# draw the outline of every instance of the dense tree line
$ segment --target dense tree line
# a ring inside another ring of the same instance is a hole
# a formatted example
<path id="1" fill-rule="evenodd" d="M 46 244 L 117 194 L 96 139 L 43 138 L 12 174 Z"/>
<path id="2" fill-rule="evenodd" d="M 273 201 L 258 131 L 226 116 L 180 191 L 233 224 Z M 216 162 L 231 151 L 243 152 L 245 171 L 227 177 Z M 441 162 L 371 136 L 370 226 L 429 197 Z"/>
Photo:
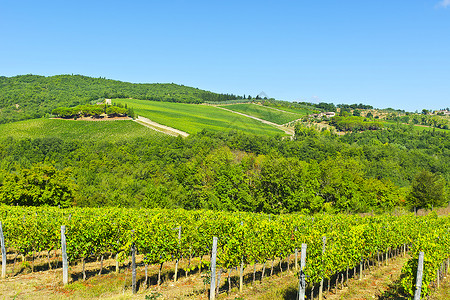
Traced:
<path id="1" fill-rule="evenodd" d="M 417 114 L 407 114 L 399 116 L 399 115 L 395 113 L 391 113 L 386 116 L 386 118 L 384 119 L 413 125 L 422 125 L 427 126 L 444 129 L 450 129 L 450 118 L 446 116 L 437 115 Z"/>
<path id="2" fill-rule="evenodd" d="M 339 131 L 357 131 L 374 130 L 378 130 L 383 128 L 383 124 L 377 121 L 369 120 L 359 116 L 336 116 L 330 119 L 329 124 L 335 127 Z"/>
<path id="3" fill-rule="evenodd" d="M 22 75 L 13 77 L 0 77 L 0 124 L 8 122 L 41 117 L 51 113 L 53 109 L 63 106 L 68 107 L 88 104 L 93 101 L 104 98 L 132 98 L 148 100 L 193 103 L 201 103 L 207 101 L 222 101 L 242 98 L 231 94 L 220 94 L 175 84 L 136 84 L 101 78 L 94 78 L 78 75 L 60 75 L 47 77 L 35 75 Z"/>
<path id="4" fill-rule="evenodd" d="M 134 113 L 132 109 L 119 106 L 113 105 L 102 104 L 98 105 L 80 105 L 73 107 L 60 107 L 52 110 L 52 114 L 58 117 L 69 119 L 73 118 L 76 119 L 80 117 L 90 117 L 98 118 L 103 115 L 107 115 L 108 117 L 127 116 L 134 117 Z"/>
<path id="5" fill-rule="evenodd" d="M 32 139 L 21 139 L 4 138 L 0 145 L 0 196 L 11 191 L 11 180 L 25 182 L 23 174 L 37 173 L 38 178 L 46 176 L 39 173 L 39 167 L 54 168 L 60 172 L 70 172 L 69 181 L 61 183 L 71 191 L 72 205 L 83 206 L 159 207 L 171 208 L 180 207 L 188 209 L 206 208 L 233 211 L 240 210 L 257 212 L 280 213 L 299 211 L 308 212 L 331 211 L 360 212 L 389 210 L 398 205 L 425 207 L 444 205 L 448 200 L 447 188 L 450 177 L 450 140 L 448 134 L 434 132 L 414 132 L 408 126 L 337 136 L 326 130 L 319 132 L 309 128 L 297 127 L 295 140 L 272 137 L 253 136 L 240 132 L 215 133 L 204 131 L 185 139 L 172 137 L 142 138 L 115 143 L 75 141 L 65 141 L 58 138 Z M 423 199 L 424 185 L 438 192 Z M 3 202 L 17 202 L 21 197 L 1 196 Z M 41 189 L 48 190 L 45 179 L 31 182 L 40 182 Z M 13 193 L 21 195 L 20 188 Z"/>
<path id="6" fill-rule="evenodd" d="M 352 109 L 350 110 L 359 109 L 373 109 L 373 106 L 369 105 L 366 105 L 361 103 L 359 104 L 339 104 L 336 106 L 342 109 Z"/>

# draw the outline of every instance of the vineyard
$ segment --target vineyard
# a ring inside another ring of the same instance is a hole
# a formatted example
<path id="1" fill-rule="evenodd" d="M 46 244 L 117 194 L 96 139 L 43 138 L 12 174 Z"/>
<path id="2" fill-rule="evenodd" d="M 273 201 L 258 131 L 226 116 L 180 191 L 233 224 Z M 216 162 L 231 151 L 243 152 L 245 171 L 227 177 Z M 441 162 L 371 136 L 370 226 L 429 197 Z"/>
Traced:
<path id="1" fill-rule="evenodd" d="M 80 280 L 86 278 L 84 263 L 92 257 L 114 257 L 119 263 L 128 259 L 132 248 L 142 255 L 144 265 L 159 265 L 158 286 L 161 282 L 161 270 L 164 264 L 174 262 L 177 269 L 179 259 L 200 258 L 200 266 L 190 266 L 184 270 L 188 273 L 197 268 L 208 269 L 213 237 L 218 237 L 217 256 L 217 267 L 219 271 L 238 270 L 248 265 L 263 264 L 262 277 L 272 275 L 276 261 L 288 268 L 297 268 L 297 257 L 300 258 L 300 250 L 303 243 L 307 244 L 305 276 L 310 291 L 324 288 L 335 282 L 358 272 L 367 265 L 379 264 L 393 255 L 403 255 L 407 250 L 412 257 L 403 267 L 402 285 L 407 293 L 414 294 L 418 255 L 422 250 L 425 254 L 422 294 L 428 294 L 433 281 L 439 280 L 439 275 L 447 271 L 450 248 L 450 217 L 439 217 L 434 214 L 422 217 L 411 215 L 394 216 L 388 215 L 362 217 L 354 215 L 317 215 L 313 217 L 296 214 L 284 215 L 270 215 L 253 213 L 146 209 L 136 210 L 112 208 L 73 208 L 69 209 L 47 208 L 30 208 L 1 206 L 0 215 L 7 253 L 14 256 L 14 262 L 20 256 L 35 258 L 36 253 L 47 253 L 49 269 L 53 268 L 50 259 L 61 246 L 61 226 L 65 225 L 66 230 L 67 254 L 70 265 L 82 264 L 83 268 Z M 233 283 L 228 278 L 229 290 Z M 11 271 L 7 276 L 15 276 Z M 143 282 L 148 286 L 146 277 Z M 178 274 L 175 268 L 174 277 Z"/>

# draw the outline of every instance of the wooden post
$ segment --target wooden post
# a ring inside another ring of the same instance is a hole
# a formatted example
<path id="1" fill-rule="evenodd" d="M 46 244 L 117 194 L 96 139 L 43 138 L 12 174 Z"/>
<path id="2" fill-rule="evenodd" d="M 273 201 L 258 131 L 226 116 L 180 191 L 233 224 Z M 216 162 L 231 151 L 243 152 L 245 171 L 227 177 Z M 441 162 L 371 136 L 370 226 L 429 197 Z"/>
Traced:
<path id="1" fill-rule="evenodd" d="M 118 253 L 116 253 L 115 258 L 115 272 L 118 273 L 119 273 L 119 266 Z"/>
<path id="2" fill-rule="evenodd" d="M 301 252 L 300 271 L 299 281 L 299 285 L 298 300 L 305 300 L 306 285 L 304 269 L 306 264 L 306 254 L 307 244 L 303 243 L 302 245 Z"/>
<path id="3" fill-rule="evenodd" d="M 213 236 L 213 244 L 211 258 L 211 271 L 210 290 L 210 300 L 214 300 L 216 295 L 215 296 L 216 286 L 216 282 L 215 284 L 216 278 L 216 265 L 217 247 L 218 238 Z"/>
<path id="4" fill-rule="evenodd" d="M 323 298 L 323 289 L 324 281 L 323 274 L 322 274 L 319 288 L 319 300 L 322 300 Z M 322 237 L 323 244 L 322 253 L 322 257 L 325 253 L 326 243 L 326 236 Z M 323 273 L 323 265 L 322 267 L 322 271 Z M 322 259 L 322 264 L 323 262 L 323 257 Z"/>
<path id="5" fill-rule="evenodd" d="M 137 290 L 136 289 L 136 253 L 135 245 L 133 242 L 131 250 L 132 254 L 132 293 L 135 294 L 136 294 Z"/>
<path id="6" fill-rule="evenodd" d="M 62 255 L 63 275 L 63 284 L 66 285 L 68 284 L 68 264 L 66 248 L 66 240 L 65 233 L 66 227 L 67 226 L 63 225 L 61 227 L 61 245 Z"/>
<path id="7" fill-rule="evenodd" d="M 437 287 L 439 290 L 440 284 L 440 267 L 437 271 L 437 282 L 436 280 Z"/>
<path id="8" fill-rule="evenodd" d="M 243 257 L 242 255 L 240 268 L 239 283 L 239 292 L 242 293 L 243 289 L 243 276 L 244 266 Z"/>
<path id="9" fill-rule="evenodd" d="M 244 256 L 241 256 L 240 275 L 239 273 L 239 292 L 242 293 L 243 289 L 243 280 L 244 264 Z M 243 226 L 243 221 L 241 221 L 240 225 Z"/>
<path id="10" fill-rule="evenodd" d="M 298 271 L 298 250 L 299 249 L 295 248 L 295 271 Z M 298 228 L 296 226 L 295 230 L 296 232 Z"/>
<path id="11" fill-rule="evenodd" d="M 422 283 L 423 271 L 424 253 L 425 252 L 419 252 L 418 264 L 416 284 L 416 289 L 414 297 L 414 300 L 420 300 L 421 294 Z"/>
<path id="12" fill-rule="evenodd" d="M 6 267 L 7 261 L 5 244 L 3 232 L 2 225 L 1 221 L 0 224 L 0 241 L 1 245 L 2 261 L 2 271 L 1 278 L 6 278 Z"/>
<path id="13" fill-rule="evenodd" d="M 359 280 L 362 280 L 363 276 L 363 260 L 361 260 L 360 263 L 360 273 Z"/>
<path id="14" fill-rule="evenodd" d="M 179 261 L 179 257 L 177 257 L 175 268 L 174 278 L 174 282 L 178 281 L 177 280 L 178 267 Z M 181 226 L 178 227 L 174 229 L 178 229 L 178 245 L 181 249 Z"/>

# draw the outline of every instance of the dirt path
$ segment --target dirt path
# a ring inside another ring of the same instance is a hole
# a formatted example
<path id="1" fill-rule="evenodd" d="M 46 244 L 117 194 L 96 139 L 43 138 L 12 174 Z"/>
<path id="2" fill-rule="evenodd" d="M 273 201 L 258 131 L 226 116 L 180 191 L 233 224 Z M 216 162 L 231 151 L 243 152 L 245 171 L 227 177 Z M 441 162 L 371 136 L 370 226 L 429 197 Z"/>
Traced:
<path id="1" fill-rule="evenodd" d="M 142 125 L 152 129 L 169 135 L 176 136 L 180 136 L 185 137 L 189 136 L 189 134 L 185 132 L 160 124 L 150 120 L 150 119 L 140 116 L 138 116 L 134 121 Z"/>
<path id="2" fill-rule="evenodd" d="M 347 299 L 352 300 L 386 299 L 383 295 L 397 279 L 399 279 L 402 267 L 405 264 L 409 257 L 397 257 L 393 259 L 390 259 L 388 265 L 373 268 L 371 272 L 367 270 L 362 280 L 358 278 L 354 278 L 349 281 L 347 286 L 340 290 L 338 288 L 337 293 L 331 293 L 327 295 L 327 300 Z"/>
<path id="3" fill-rule="evenodd" d="M 115 263 L 114 259 L 105 259 L 102 275 L 97 275 L 99 268 L 99 261 L 92 261 L 85 264 L 89 279 L 83 281 L 81 277 L 81 264 L 69 266 L 70 284 L 66 287 L 62 286 L 62 268 L 31 273 L 12 274 L 12 266 L 8 264 L 8 278 L 0 280 L 0 299 L 139 299 L 143 299 L 147 296 L 157 296 L 160 292 L 161 296 L 153 299 L 208 299 L 208 294 L 205 289 L 209 286 L 205 281 L 207 276 L 205 272 L 192 271 L 187 277 L 183 270 L 188 267 L 188 261 L 183 259 L 180 263 L 180 271 L 177 283 L 173 281 L 174 262 L 165 263 L 163 267 L 163 281 L 161 287 L 157 289 L 156 282 L 159 268 L 156 264 L 148 266 L 149 282 L 148 288 L 144 287 L 145 270 L 142 261 L 142 254 L 137 257 L 138 263 L 137 276 L 139 289 L 136 295 L 131 294 L 131 273 L 128 260 L 121 264 L 121 269 L 119 273 L 114 273 Z M 264 299 L 297 299 L 298 275 L 293 269 L 293 257 L 290 257 L 291 269 L 287 272 L 285 260 L 282 273 L 278 267 L 278 261 L 275 262 L 275 271 L 273 276 L 268 277 L 270 270 L 269 261 L 266 265 L 266 277 L 260 282 L 262 265 L 258 264 L 256 268 L 256 282 L 252 280 L 254 270 L 252 265 L 247 266 L 244 271 L 244 279 L 245 283 L 243 293 L 238 292 L 238 270 L 232 268 L 231 273 L 232 290 L 228 295 L 227 273 L 222 273 L 220 294 L 217 299 L 245 299 L 249 300 Z M 385 300 L 389 299 L 406 300 L 397 296 L 394 291 L 390 291 L 391 286 L 398 280 L 403 265 L 408 258 L 398 257 L 390 260 L 388 266 L 371 267 L 371 271 L 365 269 L 363 279 L 359 281 L 359 276 L 350 280 L 344 288 L 324 293 L 324 300 L 348 299 L 358 300 L 369 299 Z M 447 278 L 431 299 L 436 300 L 449 299 L 450 282 Z M 47 260 L 45 258 L 37 261 L 37 266 L 45 265 Z M 199 258 L 194 258 L 191 263 L 194 267 L 199 264 Z M 16 271 L 23 267 L 16 265 Z"/>
<path id="4" fill-rule="evenodd" d="M 277 128 L 283 131 L 287 134 L 293 136 L 294 136 L 295 133 L 293 128 L 289 127 L 284 127 L 286 126 L 281 125 L 268 121 L 252 116 L 239 112 L 238 112 L 224 108 L 225 107 L 215 106 L 218 108 L 237 114 L 243 116 L 259 121 L 263 123 Z"/>

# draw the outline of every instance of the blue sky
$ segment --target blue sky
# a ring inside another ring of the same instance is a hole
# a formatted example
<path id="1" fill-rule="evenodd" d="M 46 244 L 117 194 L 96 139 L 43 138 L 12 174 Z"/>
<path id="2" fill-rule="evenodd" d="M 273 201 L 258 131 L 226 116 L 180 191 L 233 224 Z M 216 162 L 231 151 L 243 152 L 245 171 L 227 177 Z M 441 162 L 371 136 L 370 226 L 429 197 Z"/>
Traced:
<path id="1" fill-rule="evenodd" d="M 73 73 L 139 83 L 172 82 L 217 92 L 256 95 L 262 91 L 277 99 L 292 101 L 318 101 L 338 103 L 365 103 L 381 108 L 389 107 L 408 110 L 438 109 L 450 106 L 450 0 L 379 1 L 260 1 L 236 1 L 232 0 L 186 1 L 179 0 L 149 1 L 39 1 L 1 0 L 0 5 L 0 75 L 11 76 L 22 74 L 56 75 Z"/>

